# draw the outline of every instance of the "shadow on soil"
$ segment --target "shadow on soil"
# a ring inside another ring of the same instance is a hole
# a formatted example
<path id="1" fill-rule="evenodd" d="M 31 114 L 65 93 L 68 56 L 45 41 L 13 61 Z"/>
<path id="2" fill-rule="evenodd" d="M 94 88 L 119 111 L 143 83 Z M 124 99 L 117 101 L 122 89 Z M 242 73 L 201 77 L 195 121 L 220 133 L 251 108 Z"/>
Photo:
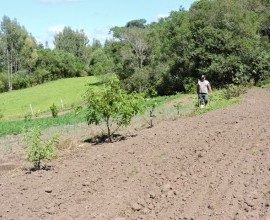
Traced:
<path id="1" fill-rule="evenodd" d="M 108 135 L 104 134 L 100 135 L 98 135 L 88 139 L 84 140 L 85 143 L 90 143 L 96 145 L 102 144 L 105 143 L 110 143 L 110 141 L 108 137 Z M 123 136 L 123 135 L 118 134 L 114 134 L 111 136 L 112 142 L 117 142 L 125 140 L 129 138 L 130 137 L 135 137 L 136 135 Z"/>

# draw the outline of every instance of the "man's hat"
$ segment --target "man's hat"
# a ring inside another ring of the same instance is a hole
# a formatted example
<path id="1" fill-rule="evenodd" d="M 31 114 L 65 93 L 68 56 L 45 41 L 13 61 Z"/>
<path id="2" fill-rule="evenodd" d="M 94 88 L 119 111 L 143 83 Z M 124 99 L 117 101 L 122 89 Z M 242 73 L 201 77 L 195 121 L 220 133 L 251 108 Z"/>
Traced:
<path id="1" fill-rule="evenodd" d="M 201 79 L 205 79 L 205 76 L 203 75 L 202 74 Z"/>

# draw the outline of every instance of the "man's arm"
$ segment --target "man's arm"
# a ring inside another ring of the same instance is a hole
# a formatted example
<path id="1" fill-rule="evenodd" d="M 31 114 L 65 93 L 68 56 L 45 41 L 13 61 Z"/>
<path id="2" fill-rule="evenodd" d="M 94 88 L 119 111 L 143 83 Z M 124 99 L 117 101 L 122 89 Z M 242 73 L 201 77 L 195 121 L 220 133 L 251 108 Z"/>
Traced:
<path id="1" fill-rule="evenodd" d="M 198 79 L 197 86 L 197 94 L 199 94 L 200 87 L 199 82 L 199 81 Z"/>
<path id="2" fill-rule="evenodd" d="M 212 89 L 210 83 L 208 85 L 208 91 L 211 92 L 212 92 Z"/>

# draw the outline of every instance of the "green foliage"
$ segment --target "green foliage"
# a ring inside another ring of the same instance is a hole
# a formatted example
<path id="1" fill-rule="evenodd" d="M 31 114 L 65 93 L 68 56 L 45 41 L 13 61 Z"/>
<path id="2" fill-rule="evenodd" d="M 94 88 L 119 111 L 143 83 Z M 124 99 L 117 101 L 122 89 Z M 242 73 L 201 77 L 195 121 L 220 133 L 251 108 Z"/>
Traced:
<path id="1" fill-rule="evenodd" d="M 180 109 L 182 105 L 180 104 L 182 103 L 178 103 L 173 106 L 175 107 L 177 111 L 177 115 L 180 115 Z"/>
<path id="2" fill-rule="evenodd" d="M 4 113 L 3 115 L 1 108 L 0 110 L 0 120 L 4 117 Z"/>
<path id="3" fill-rule="evenodd" d="M 107 129 L 108 138 L 111 143 L 112 141 L 112 136 L 118 128 L 122 126 L 128 125 L 133 117 L 140 111 L 140 104 L 143 98 L 139 95 L 134 93 L 128 94 L 120 88 L 119 80 L 113 79 L 104 84 L 104 89 L 98 92 L 94 92 L 90 87 L 85 96 L 87 103 L 87 116 L 86 114 L 88 124 L 94 124 L 98 125 L 105 121 Z M 115 131 L 111 131 L 113 125 L 117 125 Z"/>
<path id="4" fill-rule="evenodd" d="M 195 83 L 191 82 L 204 73 L 215 88 L 223 88 L 229 84 L 241 85 L 247 83 L 253 83 L 260 86 L 263 81 L 269 78 L 270 66 L 270 31 L 269 0 L 200 0 L 193 3 L 189 11 L 182 9 L 171 12 L 169 16 L 147 25 L 145 19 L 131 20 L 122 27 L 117 27 L 110 28 L 114 38 L 106 41 L 104 47 L 100 42 L 94 41 L 92 46 L 88 45 L 88 40 L 83 30 L 74 32 L 70 27 L 65 27 L 63 31 L 57 34 L 54 39 L 55 49 L 46 49 L 42 46 L 37 46 L 35 41 L 17 21 L 4 16 L 1 23 L 0 44 L 0 92 L 28 87 L 61 78 L 91 75 L 102 75 L 114 73 L 118 75 L 122 83 L 129 92 L 143 92 L 147 94 L 170 95 L 179 92 L 194 92 Z M 7 111 L 6 106 L 2 111 Z"/>
<path id="5" fill-rule="evenodd" d="M 150 120 L 149 124 L 151 128 L 152 127 L 154 126 L 153 123 L 153 117 L 155 117 L 154 112 L 158 104 L 156 103 L 158 102 L 153 102 L 150 107 L 149 114 Z"/>
<path id="6" fill-rule="evenodd" d="M 59 106 L 62 98 L 65 107 L 69 108 L 72 104 L 76 105 L 80 105 L 83 101 L 82 96 L 85 92 L 87 88 L 86 84 L 90 84 L 94 89 L 99 89 L 99 78 L 90 76 L 92 77 L 82 77 L 78 78 L 62 79 L 33 87 L 26 89 L 14 91 L 10 93 L 0 93 L 0 105 L 5 118 L 2 119 L 10 119 L 23 118 L 26 112 L 30 111 L 29 105 L 32 104 L 33 110 L 35 114 L 38 110 L 41 113 L 50 112 L 48 108 L 52 103 L 57 103 Z"/>
<path id="7" fill-rule="evenodd" d="M 53 103 L 52 107 L 51 105 L 50 108 L 52 115 L 54 118 L 58 116 L 59 110 L 57 106 Z"/>
<path id="8" fill-rule="evenodd" d="M 142 28 L 142 29 L 146 27 L 145 23 L 146 25 L 146 20 L 144 19 L 139 19 L 137 20 L 132 20 L 128 22 L 127 22 L 126 26 L 127 28 L 132 27 Z"/>
<path id="9" fill-rule="evenodd" d="M 25 129 L 30 129 L 33 127 L 37 127 L 37 126 L 43 129 L 50 127 L 69 125 L 85 122 L 85 110 L 80 111 L 82 112 L 78 112 L 75 116 L 74 112 L 67 113 L 63 115 L 59 116 L 55 118 L 51 117 L 43 118 L 32 118 L 31 114 L 26 115 L 24 120 L 9 121 L 3 120 L 0 121 L 0 137 L 3 136 L 11 134 L 18 134 L 22 133 Z"/>
<path id="10" fill-rule="evenodd" d="M 26 71 L 17 71 L 16 74 L 13 74 L 13 89 L 16 90 L 24 88 L 27 88 L 31 86 L 32 82 L 31 83 L 31 78 L 30 74 Z"/>
<path id="11" fill-rule="evenodd" d="M 75 115 L 77 115 L 81 113 L 83 109 L 83 107 L 79 105 L 80 106 L 76 106 L 73 108 L 74 110 Z"/>
<path id="12" fill-rule="evenodd" d="M 37 71 L 41 69 L 42 74 L 42 78 L 39 77 L 38 79 L 43 82 L 50 81 L 62 78 L 76 77 L 85 75 L 84 71 L 86 71 L 86 69 L 81 60 L 76 56 L 75 55 L 64 50 L 50 50 L 46 49 L 48 50 L 42 50 L 38 51 L 38 53 L 39 57 L 37 61 L 37 65 L 40 67 L 35 70 Z M 33 73 L 33 77 L 37 76 Z M 46 70 L 46 72 L 43 71 Z"/>
<path id="13" fill-rule="evenodd" d="M 88 45 L 89 41 L 88 37 L 86 35 L 83 30 L 79 31 L 74 31 L 69 27 L 64 27 L 63 31 L 55 35 L 54 40 L 55 47 L 56 49 L 64 51 L 74 55 L 75 57 L 79 57 L 81 60 L 85 60 L 86 56 L 86 46 Z"/>
<path id="14" fill-rule="evenodd" d="M 24 134 L 24 140 L 27 145 L 26 150 L 27 148 L 27 160 L 33 163 L 35 169 L 40 169 L 41 167 L 41 161 L 45 159 L 51 160 L 54 156 L 56 156 L 55 150 L 55 146 L 58 141 L 59 137 L 57 135 L 53 137 L 49 140 L 47 141 L 43 141 L 41 137 L 41 131 L 39 127 L 35 127 L 30 130 L 30 132 Z"/>
<path id="15" fill-rule="evenodd" d="M 91 53 L 90 58 L 90 62 L 89 66 L 90 70 L 89 70 L 91 75 L 100 75 L 109 74 L 113 73 L 114 64 L 112 58 L 106 54 L 103 48 L 97 48 Z"/>
<path id="16" fill-rule="evenodd" d="M 142 69 L 136 68 L 134 74 L 127 78 L 128 79 L 123 80 L 123 86 L 127 91 L 131 92 L 135 91 L 140 93 L 144 92 L 150 94 L 148 93 L 152 93 L 151 89 L 152 89 L 150 82 L 150 70 L 146 68 L 140 68 Z"/>
<path id="17" fill-rule="evenodd" d="M 24 120 L 25 122 L 30 121 L 32 120 L 32 116 L 29 112 L 29 114 L 27 114 L 24 116 Z"/>
<path id="18" fill-rule="evenodd" d="M 210 94 L 209 95 L 209 101 L 206 107 L 202 109 L 198 107 L 197 101 L 198 102 L 197 96 L 194 100 L 194 106 L 196 106 L 196 107 L 193 112 L 190 113 L 191 116 L 204 113 L 213 110 L 222 108 L 233 105 L 239 102 L 239 97 L 232 97 L 228 99 L 226 98 L 224 94 L 224 90 L 223 89 L 221 90 L 216 90 Z"/>
<path id="19" fill-rule="evenodd" d="M 4 73 L 0 73 L 0 93 L 1 93 L 8 90 L 8 80 L 7 73 L 3 72 Z"/>
<path id="20" fill-rule="evenodd" d="M 229 99 L 236 97 L 239 97 L 240 95 L 245 93 L 247 89 L 245 86 L 240 85 L 240 86 L 233 85 L 229 85 L 223 90 L 224 98 L 228 100 Z"/>
<path id="21" fill-rule="evenodd" d="M 194 78 L 188 77 L 185 78 L 183 83 L 184 87 L 186 93 L 196 93 L 197 86 L 197 82 Z"/>
<path id="22" fill-rule="evenodd" d="M 269 88 L 270 86 L 270 77 L 264 80 L 259 83 L 258 82 L 258 86 L 262 87 L 263 88 Z"/>

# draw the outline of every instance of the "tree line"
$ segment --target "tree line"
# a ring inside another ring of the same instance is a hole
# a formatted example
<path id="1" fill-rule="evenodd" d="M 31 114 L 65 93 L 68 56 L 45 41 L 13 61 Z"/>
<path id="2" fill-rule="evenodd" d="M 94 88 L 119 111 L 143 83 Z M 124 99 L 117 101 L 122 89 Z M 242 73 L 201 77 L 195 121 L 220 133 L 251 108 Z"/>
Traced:
<path id="1" fill-rule="evenodd" d="M 29 87 L 49 81 L 62 78 L 92 75 L 102 75 L 113 74 L 118 76 L 123 87 L 130 92 L 143 92 L 149 96 L 173 94 L 177 92 L 188 92 L 193 91 L 198 77 L 203 74 L 212 82 L 213 87 L 221 87 L 231 84 L 259 84 L 270 77 L 270 0 L 200 0 L 193 3 L 188 11 L 180 6 L 178 11 L 172 11 L 168 17 L 159 19 L 159 21 L 148 24 L 144 18 L 130 21 L 123 27 L 114 26 L 110 31 L 114 37 L 102 44 L 96 39 L 89 45 L 89 40 L 83 30 L 73 30 L 69 27 L 65 27 L 62 31 L 54 36 L 54 49 L 50 49 L 45 45 L 39 44 L 29 32 L 14 19 L 4 16 L 1 21 L 0 38 L 0 92 L 4 92 Z"/>

